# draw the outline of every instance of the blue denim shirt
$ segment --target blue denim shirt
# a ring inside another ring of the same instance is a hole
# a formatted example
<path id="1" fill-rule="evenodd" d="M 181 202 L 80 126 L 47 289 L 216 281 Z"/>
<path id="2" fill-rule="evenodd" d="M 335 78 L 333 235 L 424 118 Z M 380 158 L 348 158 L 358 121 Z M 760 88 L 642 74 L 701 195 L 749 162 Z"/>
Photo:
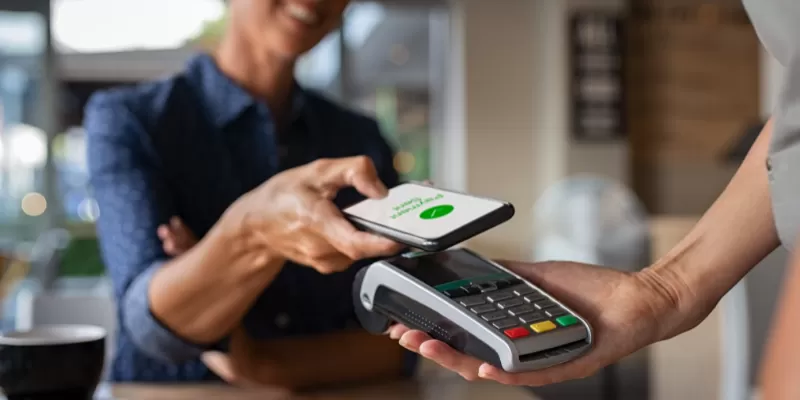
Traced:
<path id="1" fill-rule="evenodd" d="M 178 215 L 197 236 L 202 238 L 236 199 L 277 173 L 318 159 L 363 155 L 371 157 L 382 179 L 390 188 L 400 181 L 393 167 L 393 151 L 380 134 L 376 121 L 340 107 L 315 94 L 297 86 L 293 121 L 284 134 L 277 134 L 269 109 L 220 72 L 211 56 L 198 54 L 181 74 L 160 81 L 99 92 L 91 98 L 86 108 L 84 122 L 87 136 L 90 179 L 100 211 L 97 227 L 103 258 L 113 284 L 120 326 L 110 379 L 117 381 L 197 381 L 218 379 L 198 358 L 209 347 L 192 343 L 175 334 L 151 315 L 147 293 L 151 276 L 168 258 L 156 233 L 157 226 Z M 307 267 L 288 263 L 270 286 L 266 288 L 242 322 L 252 337 L 265 340 L 287 336 L 322 334 L 357 326 L 351 302 L 351 284 L 358 269 L 371 261 L 366 259 L 341 274 L 322 275 Z M 363 199 L 354 189 L 344 189 L 334 201 L 341 207 Z M 407 373 L 412 371 L 415 357 L 409 355 Z M 225 349 L 225 341 L 211 348 Z"/>

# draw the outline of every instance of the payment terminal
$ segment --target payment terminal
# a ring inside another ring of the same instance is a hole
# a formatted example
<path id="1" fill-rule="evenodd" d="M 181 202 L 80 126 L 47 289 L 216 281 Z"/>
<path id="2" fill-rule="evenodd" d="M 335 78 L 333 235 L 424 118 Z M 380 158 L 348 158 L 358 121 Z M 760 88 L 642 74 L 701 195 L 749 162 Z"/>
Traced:
<path id="1" fill-rule="evenodd" d="M 415 329 L 420 330 L 462 352 L 489 363 L 508 372 L 520 372 L 540 369 L 563 363 L 578 357 L 592 347 L 592 331 L 585 319 L 544 291 L 501 266 L 469 250 L 461 248 L 438 252 L 412 252 L 393 258 L 376 262 L 359 271 L 353 286 L 353 300 L 357 315 L 363 327 L 374 334 L 383 334 L 394 321 Z"/>

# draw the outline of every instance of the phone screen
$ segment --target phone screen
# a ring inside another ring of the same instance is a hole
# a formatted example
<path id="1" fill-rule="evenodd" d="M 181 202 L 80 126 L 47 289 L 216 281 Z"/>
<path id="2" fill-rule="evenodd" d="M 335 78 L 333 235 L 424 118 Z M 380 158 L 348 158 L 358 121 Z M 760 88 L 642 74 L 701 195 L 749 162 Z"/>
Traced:
<path id="1" fill-rule="evenodd" d="M 441 190 L 428 186 L 410 183 L 406 183 L 390 189 L 388 196 L 380 200 L 368 199 L 344 210 L 345 213 L 392 229 L 422 238 L 431 240 L 440 238 L 471 223 L 477 219 L 502 207 L 503 203 L 496 200 L 480 198 L 464 194 Z"/>

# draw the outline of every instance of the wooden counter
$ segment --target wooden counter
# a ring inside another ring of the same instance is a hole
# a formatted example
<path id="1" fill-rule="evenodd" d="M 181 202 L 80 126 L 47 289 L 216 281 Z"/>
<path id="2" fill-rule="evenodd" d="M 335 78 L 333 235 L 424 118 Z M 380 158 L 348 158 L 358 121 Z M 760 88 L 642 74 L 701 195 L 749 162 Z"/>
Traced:
<path id="1" fill-rule="evenodd" d="M 334 389 L 297 395 L 276 389 L 242 389 L 219 385 L 139 385 L 135 384 L 115 385 L 101 388 L 98 393 L 98 400 L 196 400 L 200 399 L 231 400 L 370 400 L 378 399 L 385 400 L 439 400 L 443 399 L 476 400 L 494 399 L 513 400 L 538 400 L 528 389 L 506 386 L 488 382 L 470 383 L 456 377 L 445 379 L 437 379 L 390 383 L 356 388 Z"/>

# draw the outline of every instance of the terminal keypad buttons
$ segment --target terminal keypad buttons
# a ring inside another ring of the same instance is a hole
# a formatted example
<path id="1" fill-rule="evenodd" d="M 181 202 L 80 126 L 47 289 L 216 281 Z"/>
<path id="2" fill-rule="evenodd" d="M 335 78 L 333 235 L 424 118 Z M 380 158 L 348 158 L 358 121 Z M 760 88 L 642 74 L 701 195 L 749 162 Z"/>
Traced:
<path id="1" fill-rule="evenodd" d="M 517 339 L 539 334 L 543 334 L 574 325 L 580 322 L 576 317 L 543 294 L 519 280 L 514 278 L 497 280 L 488 282 L 479 282 L 444 291 L 446 295 L 481 318 L 494 328 L 502 331 L 504 335 L 511 339 Z"/>

